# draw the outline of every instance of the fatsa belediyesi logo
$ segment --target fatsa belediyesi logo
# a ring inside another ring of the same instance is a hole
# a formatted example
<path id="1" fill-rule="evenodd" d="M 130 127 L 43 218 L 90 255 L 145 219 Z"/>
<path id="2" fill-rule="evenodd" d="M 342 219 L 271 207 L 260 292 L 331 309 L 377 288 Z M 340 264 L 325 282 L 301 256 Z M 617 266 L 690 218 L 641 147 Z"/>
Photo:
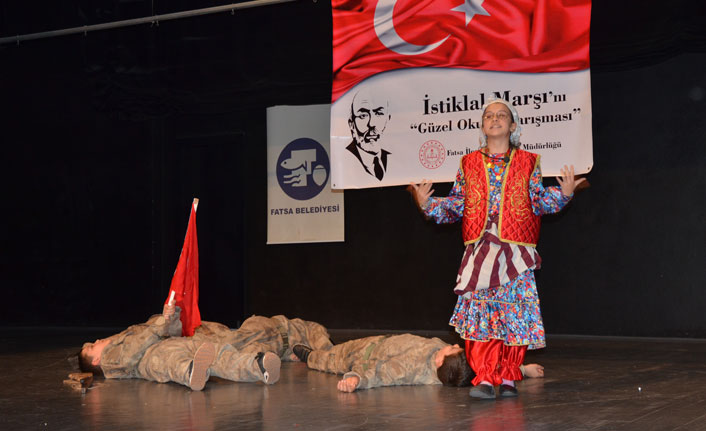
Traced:
<path id="1" fill-rule="evenodd" d="M 287 144 L 280 154 L 277 162 L 276 173 L 280 187 L 289 197 L 299 200 L 308 200 L 318 195 L 326 185 L 329 177 L 330 165 L 328 154 L 321 144 L 310 138 L 298 138 Z"/>

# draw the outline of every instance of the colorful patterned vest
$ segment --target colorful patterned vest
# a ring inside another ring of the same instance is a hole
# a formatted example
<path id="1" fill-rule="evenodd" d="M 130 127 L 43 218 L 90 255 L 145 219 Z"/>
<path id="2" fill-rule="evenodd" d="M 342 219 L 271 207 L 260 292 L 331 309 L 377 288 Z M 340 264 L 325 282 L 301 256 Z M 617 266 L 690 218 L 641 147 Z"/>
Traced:
<path id="1" fill-rule="evenodd" d="M 529 180 L 539 161 L 539 155 L 518 149 L 513 149 L 510 156 L 510 161 L 503 179 L 498 228 L 500 240 L 504 242 L 532 246 L 536 246 L 538 240 L 541 218 L 533 213 L 529 193 Z M 474 243 L 480 240 L 484 232 L 488 217 L 489 189 L 489 175 L 483 155 L 479 151 L 475 151 L 462 158 L 461 165 L 466 184 L 464 190 L 465 194 L 462 230 L 464 244 Z"/>

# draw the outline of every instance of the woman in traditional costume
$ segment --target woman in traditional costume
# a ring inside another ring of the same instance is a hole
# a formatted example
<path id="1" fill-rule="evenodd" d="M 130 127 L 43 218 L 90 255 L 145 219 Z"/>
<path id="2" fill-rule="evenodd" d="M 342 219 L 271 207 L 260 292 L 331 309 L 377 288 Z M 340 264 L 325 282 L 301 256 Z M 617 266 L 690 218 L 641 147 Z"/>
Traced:
<path id="1" fill-rule="evenodd" d="M 538 241 L 541 215 L 558 212 L 572 199 L 575 187 L 585 179 L 574 180 L 574 167 L 564 167 L 558 180 L 560 187 L 543 187 L 539 155 L 520 149 L 520 128 L 517 110 L 504 99 L 493 99 L 483 106 L 481 148 L 463 157 L 452 189 L 448 197 L 432 197 L 432 183 L 425 181 L 412 187 L 412 193 L 423 214 L 437 223 L 450 223 L 461 221 L 465 249 L 454 290 L 459 295 L 450 323 L 466 342 L 466 356 L 476 374 L 470 394 L 473 398 L 494 399 L 496 385 L 502 398 L 518 396 L 514 382 L 522 379 L 520 368 L 527 350 L 545 347 L 545 335 L 540 309 L 534 271 L 540 267 L 541 259 L 535 248 Z"/>

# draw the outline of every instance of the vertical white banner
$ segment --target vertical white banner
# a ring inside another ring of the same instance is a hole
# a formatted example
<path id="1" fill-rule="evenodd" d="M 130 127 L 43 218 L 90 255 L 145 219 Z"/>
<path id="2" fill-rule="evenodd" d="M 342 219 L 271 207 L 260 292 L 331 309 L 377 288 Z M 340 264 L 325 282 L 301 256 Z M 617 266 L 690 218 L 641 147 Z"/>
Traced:
<path id="1" fill-rule="evenodd" d="M 330 161 L 330 105 L 292 106 L 276 106 L 267 108 L 268 223 L 267 244 L 272 244 L 344 241 L 344 200 L 342 191 L 332 191 L 330 183 L 331 166 Z"/>

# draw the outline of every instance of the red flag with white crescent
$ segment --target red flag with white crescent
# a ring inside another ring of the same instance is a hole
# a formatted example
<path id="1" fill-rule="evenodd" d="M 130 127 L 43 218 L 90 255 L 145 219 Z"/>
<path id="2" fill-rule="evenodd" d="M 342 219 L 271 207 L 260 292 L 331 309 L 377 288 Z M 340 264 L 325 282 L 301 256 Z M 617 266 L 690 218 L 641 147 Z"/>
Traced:
<path id="1" fill-rule="evenodd" d="M 333 30 L 333 75 L 332 98 L 333 102 L 358 83 L 371 76 L 389 70 L 420 67 L 460 68 L 496 71 L 536 73 L 541 72 L 561 72 L 583 70 L 589 67 L 590 0 L 418 0 L 332 0 Z"/>
<path id="2" fill-rule="evenodd" d="M 165 303 L 166 305 L 173 298 L 175 304 L 181 308 L 182 336 L 193 336 L 195 329 L 201 325 L 201 319 L 198 305 L 199 287 L 199 271 L 198 248 L 196 224 L 196 211 L 199 199 L 194 199 L 192 205 L 186 234 L 179 260 L 170 285 L 170 292 Z"/>

